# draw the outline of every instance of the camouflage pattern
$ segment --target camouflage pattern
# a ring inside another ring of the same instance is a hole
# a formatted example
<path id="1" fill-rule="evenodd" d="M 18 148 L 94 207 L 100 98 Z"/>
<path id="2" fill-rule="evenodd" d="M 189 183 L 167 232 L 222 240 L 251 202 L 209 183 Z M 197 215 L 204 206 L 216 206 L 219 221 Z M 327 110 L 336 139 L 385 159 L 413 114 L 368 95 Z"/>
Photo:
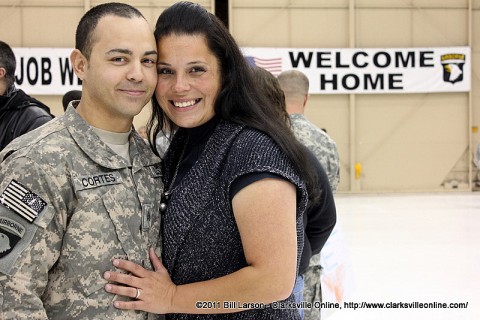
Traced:
<path id="1" fill-rule="evenodd" d="M 290 117 L 292 125 L 292 128 L 297 139 L 304 145 L 313 152 L 321 164 L 327 174 L 331 188 L 333 193 L 335 193 L 337 189 L 340 177 L 340 165 L 337 147 L 335 141 L 325 132 L 306 119 L 304 115 L 300 114 L 291 114 Z"/>
<path id="2" fill-rule="evenodd" d="M 337 147 L 335 141 L 325 132 L 306 119 L 305 115 L 299 114 L 291 114 L 290 117 L 294 133 L 298 140 L 313 152 L 321 164 L 327 174 L 330 185 L 333 193 L 335 193 L 338 187 L 340 166 Z M 311 302 L 322 302 L 321 291 L 320 274 L 321 270 L 320 261 L 320 253 L 312 256 L 310 260 L 308 269 L 304 272 L 304 301 Z M 305 309 L 304 320 L 320 319 L 320 309 L 311 308 L 313 309 Z"/>
<path id="3" fill-rule="evenodd" d="M 321 282 L 320 281 L 321 272 L 320 259 L 320 253 L 311 256 L 309 267 L 303 275 L 304 277 L 304 289 L 303 293 L 304 297 L 304 301 L 313 303 L 316 302 L 322 302 Z M 304 319 L 313 320 L 313 319 L 318 320 L 321 316 L 321 312 L 320 308 L 316 308 L 312 307 L 311 309 L 304 309 Z"/>
<path id="4" fill-rule="evenodd" d="M 144 312 L 119 310 L 113 307 L 112 301 L 120 298 L 104 291 L 105 282 L 103 272 L 113 269 L 112 258 L 123 258 L 140 264 L 148 269 L 152 269 L 148 254 L 148 247 L 156 247 L 159 254 L 159 240 L 160 220 L 159 207 L 162 188 L 159 159 L 152 153 L 138 134 L 132 131 L 130 138 L 131 166 L 100 140 L 89 125 L 70 106 L 65 114 L 12 142 L 0 155 L 0 159 L 7 157 L 0 165 L 0 195 L 4 194 L 8 184 L 14 179 L 46 202 L 46 206 L 31 223 L 14 211 L 0 204 L 0 236 L 9 226 L 19 225 L 25 228 L 24 235 L 11 251 L 0 250 L 0 319 L 157 319 L 162 316 L 148 315 Z"/>

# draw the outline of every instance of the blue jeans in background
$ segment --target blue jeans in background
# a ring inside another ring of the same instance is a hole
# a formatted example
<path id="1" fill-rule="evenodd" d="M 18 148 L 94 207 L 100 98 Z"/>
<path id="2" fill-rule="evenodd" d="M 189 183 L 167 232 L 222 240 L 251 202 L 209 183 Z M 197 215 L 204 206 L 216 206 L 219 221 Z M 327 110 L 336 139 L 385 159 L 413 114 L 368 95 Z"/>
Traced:
<path id="1" fill-rule="evenodd" d="M 293 291 L 294 298 L 296 303 L 299 304 L 304 300 L 303 292 L 304 288 L 304 280 L 303 275 L 299 275 L 296 279 L 295 285 Z M 300 308 L 297 309 L 300 315 L 302 320 L 304 319 L 304 310 Z"/>

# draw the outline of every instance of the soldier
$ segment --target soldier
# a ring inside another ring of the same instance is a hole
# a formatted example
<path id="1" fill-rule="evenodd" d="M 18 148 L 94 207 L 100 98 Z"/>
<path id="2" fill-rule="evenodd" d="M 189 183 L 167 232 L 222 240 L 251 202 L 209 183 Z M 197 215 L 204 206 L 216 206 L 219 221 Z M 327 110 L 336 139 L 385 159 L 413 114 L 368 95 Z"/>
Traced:
<path id="1" fill-rule="evenodd" d="M 320 162 L 327 173 L 332 191 L 335 193 L 337 189 L 339 181 L 340 168 L 338 151 L 335 141 L 323 130 L 317 127 L 305 117 L 304 110 L 309 97 L 308 93 L 309 87 L 309 80 L 302 72 L 295 70 L 288 70 L 279 74 L 277 78 L 285 95 L 288 114 L 289 113 L 295 135 L 299 141 L 312 151 Z"/>
<path id="2" fill-rule="evenodd" d="M 316 157 L 326 171 L 332 192 L 335 193 L 339 182 L 339 157 L 337 147 L 335 142 L 327 133 L 310 122 L 304 115 L 304 110 L 308 99 L 309 81 L 305 74 L 296 70 L 289 70 L 279 74 L 277 78 L 284 93 L 287 107 L 287 112 L 289 113 L 293 131 L 298 140 L 314 153 Z M 321 302 L 320 269 L 320 252 L 312 256 L 308 267 L 304 274 L 304 300 L 308 302 Z M 320 319 L 320 309 L 314 308 L 305 311 L 305 319 Z M 301 281 L 295 285 L 302 285 Z"/>
<path id="3" fill-rule="evenodd" d="M 150 100 L 156 84 L 156 43 L 148 23 L 138 10 L 126 4 L 108 3 L 94 7 L 81 18 L 76 34 L 76 44 L 70 58 L 76 74 L 83 82 L 81 100 L 68 108 L 65 114 L 12 142 L 0 155 L 0 302 L 0 318 L 73 319 L 145 319 L 149 316 L 143 312 L 125 312 L 112 307 L 112 296 L 103 290 L 106 282 L 102 277 L 104 272 L 112 269 L 111 258 L 121 258 L 136 262 L 151 270 L 148 248 L 159 249 L 159 236 L 160 222 L 159 207 L 162 190 L 159 158 L 155 156 L 132 127 L 132 120 Z M 142 292 L 137 291 L 137 299 Z"/>

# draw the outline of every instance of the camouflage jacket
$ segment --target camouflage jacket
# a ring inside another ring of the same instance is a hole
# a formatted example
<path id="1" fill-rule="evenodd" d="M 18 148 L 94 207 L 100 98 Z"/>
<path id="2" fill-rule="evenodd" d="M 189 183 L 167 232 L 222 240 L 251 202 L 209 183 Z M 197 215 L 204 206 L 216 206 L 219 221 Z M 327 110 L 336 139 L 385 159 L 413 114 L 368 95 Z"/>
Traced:
<path id="1" fill-rule="evenodd" d="M 321 164 L 327 174 L 331 188 L 333 193 L 335 193 L 337 189 L 340 177 L 340 167 L 338 151 L 335 141 L 325 132 L 306 119 L 305 115 L 299 114 L 291 114 L 290 117 L 292 124 L 292 128 L 297 139 L 304 145 L 313 152 Z"/>
<path id="2" fill-rule="evenodd" d="M 133 130 L 130 136 L 130 147 L 131 165 L 102 142 L 89 125 L 70 107 L 64 115 L 53 120 L 41 128 L 32 131 L 12 142 L 0 155 L 0 218 L 0 319 L 144 319 L 154 316 L 140 312 L 119 310 L 112 306 L 112 301 L 120 298 L 105 292 L 103 274 L 106 270 L 114 270 L 111 258 L 122 258 L 144 265 L 147 269 L 152 269 L 148 255 L 148 247 L 159 247 L 159 235 L 160 223 L 159 206 L 162 189 L 160 170 L 160 161 Z"/>

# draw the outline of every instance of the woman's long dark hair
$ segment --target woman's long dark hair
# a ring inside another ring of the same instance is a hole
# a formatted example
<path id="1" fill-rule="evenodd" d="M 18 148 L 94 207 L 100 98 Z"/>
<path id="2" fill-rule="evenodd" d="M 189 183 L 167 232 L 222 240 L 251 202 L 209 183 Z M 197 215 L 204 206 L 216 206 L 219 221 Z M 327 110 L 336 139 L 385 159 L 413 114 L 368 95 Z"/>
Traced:
<path id="1" fill-rule="evenodd" d="M 216 17 L 200 5 L 184 1 L 175 4 L 163 11 L 157 21 L 154 34 L 157 43 L 163 38 L 170 35 L 201 35 L 206 39 L 207 45 L 220 63 L 221 75 L 221 89 L 215 101 L 215 113 L 225 120 L 251 127 L 266 133 L 275 141 L 297 168 L 306 184 L 310 199 L 316 199 L 319 195 L 314 170 L 308 161 L 303 149 L 284 120 L 278 118 L 278 114 L 273 107 L 269 108 L 263 107 L 272 103 L 262 91 L 255 85 L 251 69 L 237 44 L 223 23 Z M 173 131 L 176 125 L 165 115 L 154 95 L 152 99 L 152 115 L 147 125 L 147 131 L 150 138 L 150 144 L 158 155 L 154 140 L 161 130 Z"/>

